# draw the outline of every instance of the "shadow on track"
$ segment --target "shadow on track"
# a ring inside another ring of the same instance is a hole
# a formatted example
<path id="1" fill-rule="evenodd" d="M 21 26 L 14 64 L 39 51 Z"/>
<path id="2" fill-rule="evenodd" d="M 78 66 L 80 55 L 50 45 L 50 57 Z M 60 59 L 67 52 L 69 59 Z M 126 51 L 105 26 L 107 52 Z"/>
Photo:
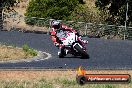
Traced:
<path id="1" fill-rule="evenodd" d="M 68 58 L 75 59 L 90 59 L 89 55 L 88 57 L 84 57 L 71 55 L 68 55 L 62 58 L 59 59 L 63 59 Z"/>

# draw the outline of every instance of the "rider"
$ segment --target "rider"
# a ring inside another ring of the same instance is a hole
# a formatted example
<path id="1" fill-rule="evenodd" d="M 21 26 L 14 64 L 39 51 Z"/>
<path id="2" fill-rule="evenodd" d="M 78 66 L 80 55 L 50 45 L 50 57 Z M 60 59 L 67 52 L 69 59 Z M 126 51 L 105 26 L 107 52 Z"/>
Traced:
<path id="1" fill-rule="evenodd" d="M 76 33 L 77 36 L 78 34 L 78 36 L 81 40 L 82 42 L 86 44 L 87 43 L 89 42 L 86 40 L 82 40 L 81 37 L 78 32 L 70 27 L 67 26 L 56 20 L 52 20 L 54 21 L 51 21 L 50 26 L 51 24 L 51 32 L 50 30 L 51 37 L 53 41 L 55 46 L 60 47 L 62 47 L 59 45 L 61 45 L 59 40 L 57 36 L 59 32 L 57 32 L 62 30 L 63 31 L 70 31 Z"/>

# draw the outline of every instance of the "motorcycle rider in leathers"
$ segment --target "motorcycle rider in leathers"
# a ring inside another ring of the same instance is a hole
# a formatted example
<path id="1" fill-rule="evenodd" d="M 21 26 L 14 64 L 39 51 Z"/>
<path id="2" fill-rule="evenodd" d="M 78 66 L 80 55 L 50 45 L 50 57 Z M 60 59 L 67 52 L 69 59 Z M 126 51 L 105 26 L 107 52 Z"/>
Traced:
<path id="1" fill-rule="evenodd" d="M 83 44 L 87 44 L 89 42 L 86 40 L 82 40 L 81 37 L 77 31 L 72 28 L 67 26 L 56 20 L 54 20 L 50 22 L 51 27 L 51 31 L 50 32 L 51 38 L 54 43 L 55 46 L 58 47 L 61 51 L 62 46 L 61 42 L 57 36 L 60 36 L 58 35 L 62 32 L 59 31 L 68 31 L 73 32 L 80 38 L 80 42 Z"/>

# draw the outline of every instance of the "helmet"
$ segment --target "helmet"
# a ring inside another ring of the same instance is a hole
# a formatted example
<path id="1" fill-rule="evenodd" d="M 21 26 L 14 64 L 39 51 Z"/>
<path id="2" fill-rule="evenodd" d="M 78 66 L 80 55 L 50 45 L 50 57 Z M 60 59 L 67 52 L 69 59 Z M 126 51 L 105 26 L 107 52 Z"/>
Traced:
<path id="1" fill-rule="evenodd" d="M 52 20 L 51 26 L 55 29 L 60 29 L 61 27 L 61 23 L 58 21 L 54 20 L 53 22 Z"/>

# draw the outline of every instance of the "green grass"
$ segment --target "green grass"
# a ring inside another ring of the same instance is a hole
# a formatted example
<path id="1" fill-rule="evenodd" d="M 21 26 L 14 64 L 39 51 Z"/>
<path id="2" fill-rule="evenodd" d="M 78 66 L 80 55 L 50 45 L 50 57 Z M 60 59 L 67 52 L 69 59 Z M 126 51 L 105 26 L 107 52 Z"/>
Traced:
<path id="1" fill-rule="evenodd" d="M 71 80 L 63 78 L 56 78 L 58 79 L 54 79 L 55 83 L 57 83 L 59 85 L 63 86 L 65 88 L 65 87 L 68 88 L 72 86 L 78 85 L 77 84 L 75 80 Z"/>
<path id="2" fill-rule="evenodd" d="M 28 54 L 32 55 L 33 56 L 37 56 L 37 51 L 36 51 L 32 48 L 31 48 L 26 44 L 25 43 L 22 47 L 23 50 Z M 13 44 L 4 43 L 0 43 L 0 44 L 8 46 L 11 46 L 15 48 L 17 46 Z"/>
<path id="3" fill-rule="evenodd" d="M 90 84 L 80 85 L 76 83 L 76 80 L 72 79 L 63 78 L 59 78 L 51 80 L 47 80 L 44 78 L 40 79 L 39 79 L 35 81 L 31 80 L 22 81 L 10 80 L 12 81 L 6 80 L 0 80 L 0 88 L 57 88 L 55 85 L 56 85 L 60 86 L 58 88 L 132 88 L 132 83 L 128 84 Z"/>
<path id="4" fill-rule="evenodd" d="M 112 84 L 90 84 L 80 85 L 76 83 L 76 80 L 70 79 L 60 78 L 62 79 L 58 78 L 54 80 L 56 81 L 55 82 L 60 85 L 64 87 L 62 88 L 119 88 L 118 85 Z"/>
<path id="5" fill-rule="evenodd" d="M 32 48 L 31 48 L 26 44 L 25 43 L 22 47 L 25 52 L 27 52 L 27 54 L 29 54 L 33 56 L 37 56 L 37 52 Z"/>
<path id="6" fill-rule="evenodd" d="M 41 81 L 42 82 L 38 81 L 37 82 L 25 81 L 20 81 L 22 82 L 18 81 L 0 81 L 0 88 L 53 88 L 53 87 L 52 83 L 50 83 L 46 81 L 45 82 Z"/>

